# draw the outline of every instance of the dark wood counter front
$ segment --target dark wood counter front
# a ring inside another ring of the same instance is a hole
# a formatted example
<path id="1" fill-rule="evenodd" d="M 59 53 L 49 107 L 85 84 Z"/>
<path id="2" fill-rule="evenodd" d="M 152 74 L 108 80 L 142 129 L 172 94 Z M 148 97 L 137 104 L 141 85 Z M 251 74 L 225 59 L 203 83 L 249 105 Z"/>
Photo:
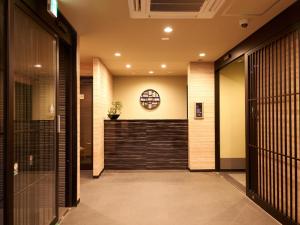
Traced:
<path id="1" fill-rule="evenodd" d="M 187 169 L 188 165 L 188 120 L 118 120 L 116 121 L 105 121 L 105 169 Z"/>

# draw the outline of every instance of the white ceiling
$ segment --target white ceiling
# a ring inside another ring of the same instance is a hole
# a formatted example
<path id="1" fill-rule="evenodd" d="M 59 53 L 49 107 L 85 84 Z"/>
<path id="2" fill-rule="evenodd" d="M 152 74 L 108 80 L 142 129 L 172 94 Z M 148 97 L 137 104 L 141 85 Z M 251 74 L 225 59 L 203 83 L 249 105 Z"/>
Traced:
<path id="1" fill-rule="evenodd" d="M 99 57 L 114 75 L 147 75 L 150 70 L 154 71 L 156 75 L 186 75 L 188 62 L 199 60 L 199 52 L 204 52 L 208 55 L 200 60 L 213 62 L 222 55 L 292 4 L 296 0 L 227 0 L 214 19 L 131 19 L 129 15 L 128 0 L 60 0 L 59 5 L 60 9 L 66 17 L 76 29 L 80 37 L 80 46 L 81 62 L 86 63 L 91 62 L 92 57 Z M 242 29 L 239 25 L 239 20 L 246 17 L 250 21 L 248 29 Z M 164 27 L 170 25 L 174 30 L 172 34 L 166 35 L 163 31 Z M 122 57 L 118 58 L 114 56 L 114 52 L 122 52 Z M 170 41 L 162 41 L 161 38 L 166 36 L 170 37 Z M 125 67 L 128 62 L 133 66 L 130 70 Z M 159 66 L 163 63 L 167 64 L 167 68 L 163 69 Z M 266 10 L 273 5 L 274 5 L 270 10 Z"/>

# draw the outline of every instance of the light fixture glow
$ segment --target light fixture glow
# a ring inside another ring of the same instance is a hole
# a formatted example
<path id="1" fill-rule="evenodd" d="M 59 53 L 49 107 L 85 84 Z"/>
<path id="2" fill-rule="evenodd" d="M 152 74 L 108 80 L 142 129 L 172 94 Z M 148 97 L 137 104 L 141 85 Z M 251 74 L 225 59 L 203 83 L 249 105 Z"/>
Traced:
<path id="1" fill-rule="evenodd" d="M 167 68 L 167 65 L 165 64 L 161 64 L 161 68 L 163 68 L 163 69 Z"/>
<path id="2" fill-rule="evenodd" d="M 173 32 L 173 28 L 169 26 L 168 26 L 164 28 L 164 32 L 166 33 L 170 33 Z"/>
<path id="3" fill-rule="evenodd" d="M 206 55 L 206 53 L 200 53 L 199 56 L 201 57 L 205 57 Z"/>
<path id="4" fill-rule="evenodd" d="M 117 57 L 121 57 L 121 53 L 120 52 L 116 52 L 114 55 Z"/>
<path id="5" fill-rule="evenodd" d="M 34 68 L 42 68 L 42 65 L 40 64 L 36 64 L 35 63 Z"/>
<path id="6" fill-rule="evenodd" d="M 149 74 L 154 74 L 154 71 L 150 70 L 152 71 L 149 71 Z"/>
<path id="7" fill-rule="evenodd" d="M 169 41 L 171 39 L 168 37 L 162 37 L 161 40 L 164 41 Z"/>
<path id="8" fill-rule="evenodd" d="M 131 64 L 126 64 L 126 68 L 130 69 L 132 67 Z"/>

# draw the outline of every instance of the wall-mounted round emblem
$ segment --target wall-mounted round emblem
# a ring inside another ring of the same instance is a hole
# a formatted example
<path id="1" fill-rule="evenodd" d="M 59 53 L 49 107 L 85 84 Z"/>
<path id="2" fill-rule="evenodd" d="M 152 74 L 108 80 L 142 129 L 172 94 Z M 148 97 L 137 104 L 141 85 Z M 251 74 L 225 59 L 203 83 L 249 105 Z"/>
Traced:
<path id="1" fill-rule="evenodd" d="M 142 94 L 140 98 L 140 102 L 143 107 L 149 110 L 152 110 L 156 108 L 160 105 L 160 97 L 158 93 L 155 90 L 151 89 L 146 89 Z"/>

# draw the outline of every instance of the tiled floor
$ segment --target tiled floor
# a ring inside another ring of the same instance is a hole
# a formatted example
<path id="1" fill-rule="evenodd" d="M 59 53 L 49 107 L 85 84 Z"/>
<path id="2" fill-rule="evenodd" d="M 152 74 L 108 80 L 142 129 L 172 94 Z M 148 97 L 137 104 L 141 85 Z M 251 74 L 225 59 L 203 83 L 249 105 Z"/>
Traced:
<path id="1" fill-rule="evenodd" d="M 78 208 L 72 209 L 70 213 L 66 216 L 62 225 L 270 225 L 278 223 L 250 200 L 223 177 L 215 173 L 192 173 L 184 171 L 105 171 L 100 179 L 94 179 L 88 178 L 83 173 L 81 192 L 81 202 Z"/>
<path id="2" fill-rule="evenodd" d="M 245 187 L 246 187 L 246 174 L 244 173 L 237 172 L 235 173 L 228 173 L 228 175 L 238 182 Z"/>

